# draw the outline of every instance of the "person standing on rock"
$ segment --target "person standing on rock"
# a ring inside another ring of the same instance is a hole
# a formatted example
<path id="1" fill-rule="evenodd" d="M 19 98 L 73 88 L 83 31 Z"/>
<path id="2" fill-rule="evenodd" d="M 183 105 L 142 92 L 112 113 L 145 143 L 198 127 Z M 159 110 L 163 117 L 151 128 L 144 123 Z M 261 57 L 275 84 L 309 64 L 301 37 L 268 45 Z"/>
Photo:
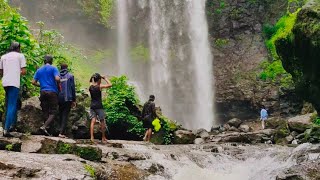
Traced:
<path id="1" fill-rule="evenodd" d="M 265 129 L 265 121 L 267 120 L 268 116 L 267 109 L 266 111 L 265 106 L 262 106 L 261 109 L 260 114 L 260 118 L 262 125 L 262 129 Z"/>
<path id="2" fill-rule="evenodd" d="M 151 138 L 153 125 L 152 124 L 153 120 L 157 117 L 155 105 L 154 100 L 155 102 L 155 97 L 154 95 L 150 95 L 149 98 L 149 100 L 144 104 L 142 112 L 143 126 L 147 129 L 144 136 L 143 140 L 149 142 Z"/>
<path id="3" fill-rule="evenodd" d="M 76 96 L 75 85 L 74 76 L 70 73 L 68 71 L 68 66 L 67 64 L 63 64 L 61 65 L 60 78 L 60 83 L 59 102 L 59 114 L 60 126 L 59 137 L 63 138 L 67 137 L 65 135 L 65 130 L 71 108 L 76 106 Z"/>
<path id="4" fill-rule="evenodd" d="M 53 57 L 51 55 L 47 55 L 44 57 L 45 63 L 46 64 L 39 69 L 38 69 L 35 74 L 32 83 L 34 85 L 40 87 L 40 98 L 41 106 L 45 119 L 44 125 L 39 128 L 45 133 L 50 136 L 50 135 L 47 130 L 50 126 L 54 119 L 57 112 L 58 106 L 58 95 L 59 91 L 58 89 L 58 85 L 60 81 L 60 75 L 58 69 L 52 65 L 53 61 Z"/>
<path id="5" fill-rule="evenodd" d="M 112 85 L 108 78 L 102 76 L 98 73 L 95 73 L 90 79 L 90 87 L 89 89 L 91 97 L 90 114 L 91 123 L 90 130 L 91 142 L 94 143 L 94 126 L 96 122 L 100 123 L 100 127 L 102 134 L 102 143 L 106 143 L 107 142 L 106 133 L 106 124 L 105 119 L 106 117 L 102 102 L 102 89 L 106 89 L 111 87 Z M 105 80 L 107 84 L 101 84 L 101 79 Z"/>
<path id="6" fill-rule="evenodd" d="M 3 135 L 7 137 L 11 136 L 9 132 L 13 126 L 16 122 L 17 116 L 17 111 L 19 94 L 20 82 L 20 76 L 26 74 L 26 60 L 24 55 L 20 51 L 20 44 L 16 42 L 12 42 L 10 47 L 9 52 L 1 57 L 0 68 L 0 72 L 2 76 L 2 83 L 6 93 L 5 95 L 6 101 L 6 108 L 5 125 Z"/>

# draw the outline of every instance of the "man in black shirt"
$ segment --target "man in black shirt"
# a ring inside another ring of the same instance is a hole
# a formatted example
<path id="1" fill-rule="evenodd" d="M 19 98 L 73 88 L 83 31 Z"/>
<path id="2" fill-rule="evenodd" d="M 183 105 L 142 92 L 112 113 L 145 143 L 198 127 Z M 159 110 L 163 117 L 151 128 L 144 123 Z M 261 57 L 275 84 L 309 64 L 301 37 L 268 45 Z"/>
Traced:
<path id="1" fill-rule="evenodd" d="M 153 125 L 152 124 L 153 120 L 157 117 L 156 112 L 154 100 L 155 100 L 155 96 L 154 95 L 150 95 L 149 99 L 144 105 L 142 113 L 143 122 L 144 128 L 146 128 L 147 129 L 144 137 L 143 140 L 149 142 L 151 138 Z"/>

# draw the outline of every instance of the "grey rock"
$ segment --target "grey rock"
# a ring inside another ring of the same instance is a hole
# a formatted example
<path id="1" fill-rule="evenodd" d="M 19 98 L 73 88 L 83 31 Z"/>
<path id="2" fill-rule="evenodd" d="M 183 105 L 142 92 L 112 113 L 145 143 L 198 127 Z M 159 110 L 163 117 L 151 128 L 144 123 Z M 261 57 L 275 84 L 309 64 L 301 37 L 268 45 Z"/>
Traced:
<path id="1" fill-rule="evenodd" d="M 203 144 L 205 142 L 204 139 L 200 138 L 196 138 L 194 141 L 194 144 L 198 144 L 196 145 Z"/>
<path id="2" fill-rule="evenodd" d="M 229 126 L 233 126 L 237 128 L 238 128 L 242 122 L 241 120 L 237 118 L 234 118 L 230 120 L 225 124 L 231 125 Z"/>
<path id="3" fill-rule="evenodd" d="M 292 131 L 296 131 L 300 133 L 304 132 L 304 131 L 312 126 L 312 122 L 311 118 L 313 114 L 309 113 L 310 114 L 307 114 L 299 116 L 294 117 L 289 119 L 288 122 L 289 127 Z"/>
<path id="4" fill-rule="evenodd" d="M 250 127 L 247 125 L 240 125 L 239 130 L 242 132 L 249 132 L 250 131 Z"/>
<path id="5" fill-rule="evenodd" d="M 204 129 L 200 129 L 196 130 L 195 134 L 197 138 L 208 138 L 209 137 L 209 133 Z"/>
<path id="6" fill-rule="evenodd" d="M 286 137 L 285 138 L 288 143 L 290 143 L 295 139 L 290 135 Z"/>
<path id="7" fill-rule="evenodd" d="M 174 136 L 174 141 L 173 139 L 174 144 L 193 144 L 196 137 L 196 135 L 190 131 L 184 130 L 177 130 L 179 131 L 175 131 Z"/>

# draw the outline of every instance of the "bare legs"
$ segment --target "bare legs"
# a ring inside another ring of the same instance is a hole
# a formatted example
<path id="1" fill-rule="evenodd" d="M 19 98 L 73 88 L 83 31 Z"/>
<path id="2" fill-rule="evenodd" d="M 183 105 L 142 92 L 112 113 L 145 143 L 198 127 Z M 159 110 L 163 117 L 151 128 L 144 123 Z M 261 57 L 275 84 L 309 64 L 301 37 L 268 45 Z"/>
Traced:
<path id="1" fill-rule="evenodd" d="M 262 127 L 262 129 L 265 129 L 265 121 L 263 120 L 261 121 Z"/>
<path id="2" fill-rule="evenodd" d="M 102 143 L 106 143 L 107 141 L 106 135 L 105 133 L 106 129 L 106 125 L 104 120 L 102 120 L 100 124 L 100 129 L 102 133 Z M 95 143 L 94 142 L 94 126 L 96 122 L 96 118 L 92 118 L 91 122 L 90 131 L 91 142 Z"/>
<path id="3" fill-rule="evenodd" d="M 152 133 L 152 129 L 151 128 L 147 129 L 147 130 L 143 139 L 144 141 L 149 142 L 151 138 Z"/>

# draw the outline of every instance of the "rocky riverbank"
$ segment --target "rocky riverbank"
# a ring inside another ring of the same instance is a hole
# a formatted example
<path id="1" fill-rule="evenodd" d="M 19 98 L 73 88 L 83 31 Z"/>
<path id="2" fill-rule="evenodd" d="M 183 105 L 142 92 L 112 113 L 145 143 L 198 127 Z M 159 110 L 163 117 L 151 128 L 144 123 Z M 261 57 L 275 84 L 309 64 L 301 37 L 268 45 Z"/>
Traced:
<path id="1" fill-rule="evenodd" d="M 134 141 L 114 141 L 110 140 L 107 145 L 89 145 L 87 140 L 81 140 L 63 139 L 52 137 L 34 136 L 19 134 L 15 134 L 16 138 L 6 138 L 0 137 L 0 179 L 119 179 L 123 180 L 146 179 L 211 179 L 221 179 L 225 180 L 234 179 L 259 179 L 264 180 L 275 179 L 280 180 L 299 179 L 319 179 L 320 157 L 320 145 L 303 144 L 295 148 L 284 146 L 261 144 L 252 145 L 233 143 L 206 143 L 199 145 L 174 145 L 166 146 Z"/>

